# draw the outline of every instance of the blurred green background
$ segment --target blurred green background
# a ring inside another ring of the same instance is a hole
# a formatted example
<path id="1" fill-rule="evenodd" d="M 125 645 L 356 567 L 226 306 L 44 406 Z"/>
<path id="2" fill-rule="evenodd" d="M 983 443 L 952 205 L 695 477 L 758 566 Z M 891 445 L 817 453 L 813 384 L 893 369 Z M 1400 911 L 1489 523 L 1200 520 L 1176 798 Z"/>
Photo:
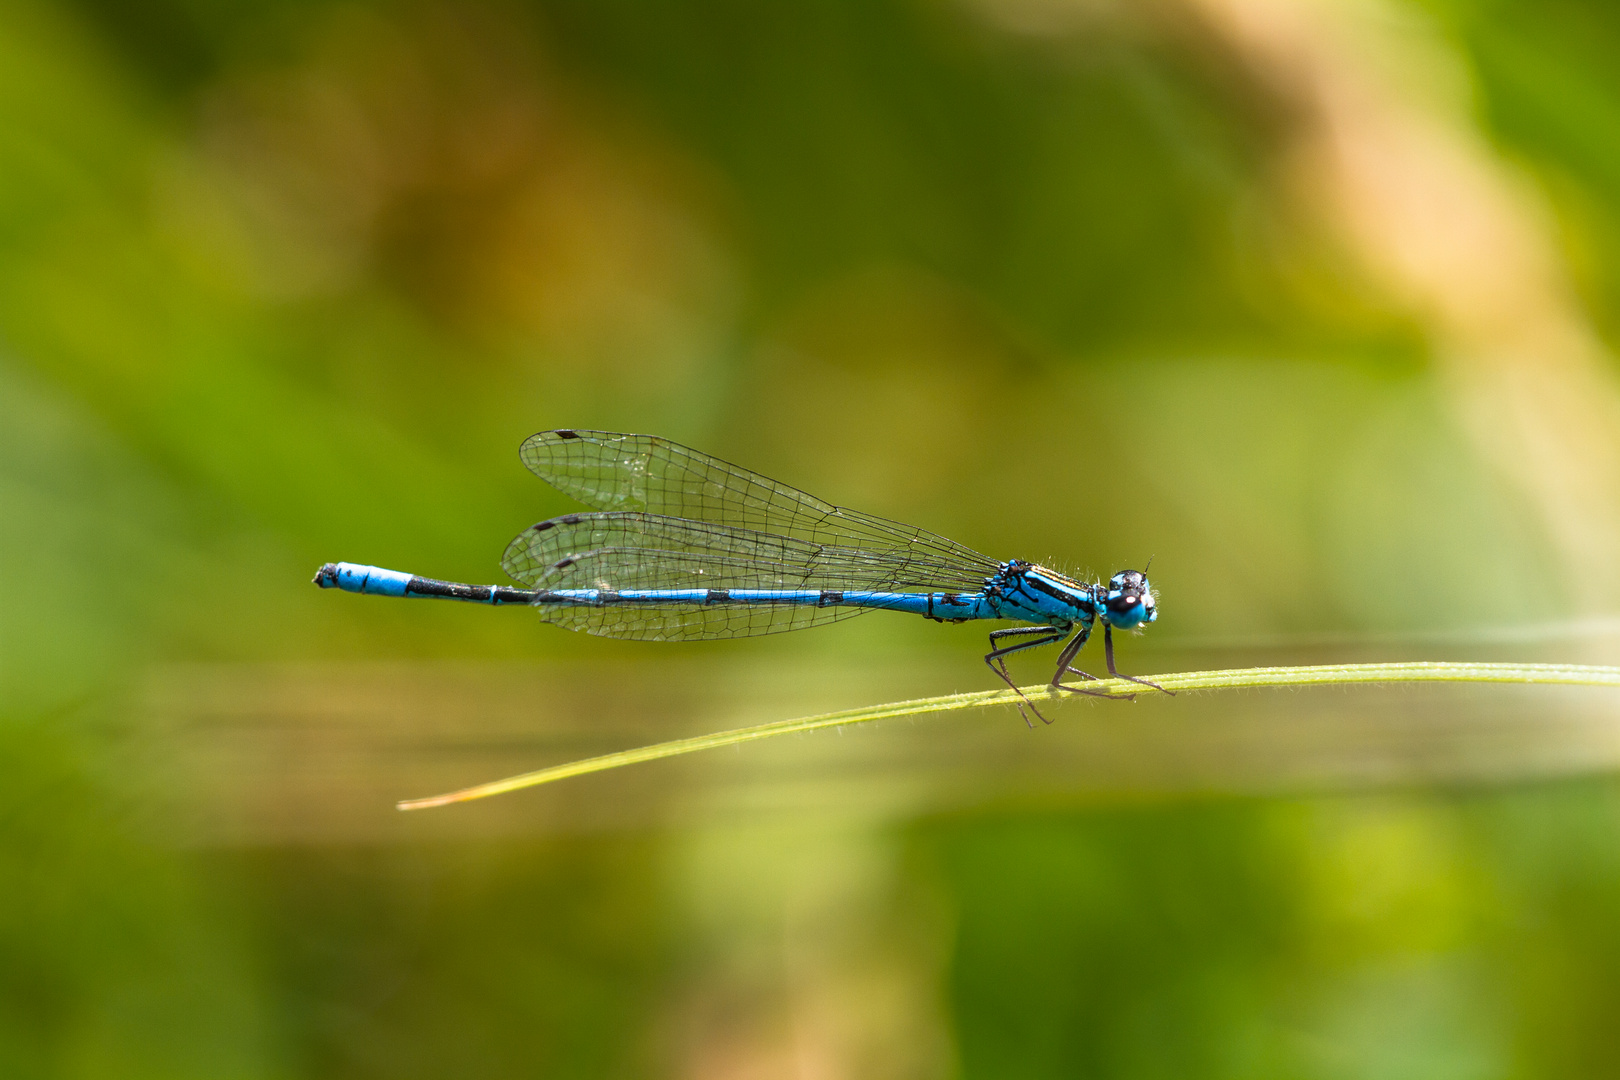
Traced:
<path id="1" fill-rule="evenodd" d="M 520 468 L 520 439 L 556 425 L 662 433 L 851 506 L 927 526 L 982 550 L 1102 576 L 1153 557 L 1162 621 L 1120 647 L 1128 672 L 1320 660 L 1428 658 L 1620 662 L 1620 383 L 1620 14 L 1599 0 L 1148 0 L 548 0 L 527 4 L 0 0 L 0 1072 L 8 1078 L 777 1077 L 1591 1077 L 1620 1075 L 1620 726 L 1606 692 L 1378 690 L 1067 703 L 1033 733 L 1008 709 L 783 741 L 607 774 L 468 807 L 400 816 L 392 801 L 648 741 L 916 695 L 991 688 L 981 629 L 879 615 L 785 638 L 679 647 L 574 637 L 522 612 L 322 594 L 308 580 L 323 560 L 363 561 L 454 580 L 493 582 L 509 536 L 569 504 Z"/>

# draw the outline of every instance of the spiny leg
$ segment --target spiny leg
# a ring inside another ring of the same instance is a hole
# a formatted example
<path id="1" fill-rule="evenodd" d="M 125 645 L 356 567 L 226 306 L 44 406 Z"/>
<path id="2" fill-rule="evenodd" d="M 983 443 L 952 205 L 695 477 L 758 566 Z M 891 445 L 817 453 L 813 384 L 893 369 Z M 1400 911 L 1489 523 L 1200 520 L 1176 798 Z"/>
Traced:
<path id="1" fill-rule="evenodd" d="M 1057 668 L 1050 685 L 1054 689 L 1091 696 L 1110 698 L 1115 696 L 1102 691 L 1092 690 L 1064 684 L 1061 680 L 1066 673 L 1070 672 L 1096 682 L 1097 677 L 1072 666 L 1073 659 L 1089 638 L 1090 626 L 1081 629 L 1065 647 L 1059 657 Z"/>
<path id="2" fill-rule="evenodd" d="M 993 649 L 985 658 L 986 662 L 1018 696 L 1017 706 L 1028 727 L 1033 727 L 1025 710 L 1025 704 L 1046 724 L 1050 723 L 1024 694 L 1010 675 L 1004 658 L 1012 653 L 1049 644 L 1061 639 L 1062 633 L 1049 626 L 1010 628 L 994 631 L 989 635 Z M 1010 636 L 1022 636 L 1031 634 L 1041 635 L 1040 639 L 1002 648 L 994 647 L 997 640 Z"/>
<path id="3" fill-rule="evenodd" d="M 1111 636 L 1111 626 L 1105 624 L 1105 655 L 1108 672 L 1114 677 L 1135 683 L 1155 689 L 1170 696 L 1175 696 L 1175 692 L 1166 690 L 1161 686 L 1153 682 L 1143 679 L 1122 674 L 1118 672 L 1115 666 L 1113 648 Z"/>
<path id="4" fill-rule="evenodd" d="M 1031 626 L 1027 627 L 1006 628 L 990 632 L 989 638 L 993 650 L 984 657 L 986 664 L 1018 695 L 1018 708 L 1027 725 L 1032 728 L 1025 705 L 1047 724 L 1052 722 L 1043 716 L 1017 685 L 1007 668 L 1005 657 L 1016 652 L 1049 644 L 1062 639 L 1062 632 L 1050 626 Z M 1042 634 L 1039 640 L 1025 642 L 1005 647 L 997 647 L 996 642 L 1001 638 Z"/>

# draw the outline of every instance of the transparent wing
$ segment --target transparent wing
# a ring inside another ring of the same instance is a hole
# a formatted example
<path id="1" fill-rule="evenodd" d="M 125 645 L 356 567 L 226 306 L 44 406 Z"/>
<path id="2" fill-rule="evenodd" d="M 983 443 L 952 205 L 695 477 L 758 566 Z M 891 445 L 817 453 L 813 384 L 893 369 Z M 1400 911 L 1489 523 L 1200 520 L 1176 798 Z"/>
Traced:
<path id="1" fill-rule="evenodd" d="M 524 441 L 519 454 L 526 467 L 557 489 L 598 510 L 640 512 L 721 524 L 826 545 L 873 550 L 911 548 L 917 565 L 929 563 L 941 572 L 954 571 L 979 582 L 997 570 L 998 563 L 970 548 L 923 529 L 838 507 L 764 476 L 655 436 L 564 429 L 539 433 Z"/>
<path id="2" fill-rule="evenodd" d="M 876 551 L 819 544 L 793 538 L 704 522 L 640 513 L 573 514 L 539 523 L 512 540 L 503 557 L 503 566 L 516 579 L 536 589 L 752 589 L 926 591 L 973 592 L 982 587 L 982 579 L 915 563 L 911 549 Z M 701 604 L 611 605 L 596 607 L 540 604 L 548 621 L 597 635 L 645 640 L 664 640 L 752 636 L 794 630 L 864 613 L 863 608 L 714 603 Z"/>
<path id="3" fill-rule="evenodd" d="M 513 578 L 535 588 L 558 561 L 605 548 L 645 551 L 646 567 L 635 569 L 635 585 L 613 580 L 606 588 L 663 588 L 686 587 L 660 581 L 661 556 L 677 552 L 695 559 L 710 555 L 729 568 L 726 573 L 744 574 L 744 579 L 712 587 L 872 589 L 902 591 L 976 592 L 983 587 L 985 577 L 976 570 L 944 567 L 908 548 L 876 550 L 817 543 L 733 526 L 643 513 L 591 513 L 567 515 L 538 523 L 520 534 L 507 546 L 501 564 Z M 757 574 L 746 570 L 750 565 L 761 568 Z"/>
<path id="4" fill-rule="evenodd" d="M 546 620 L 569 629 L 600 636 L 636 640 L 688 640 L 755 636 L 790 631 L 864 614 L 866 608 L 724 603 L 666 604 L 614 604 L 599 606 L 537 604 Z M 643 548 L 601 548 L 563 561 L 542 574 L 536 584 L 539 589 L 658 588 L 727 589 L 797 587 L 799 568 L 792 565 L 729 558 L 711 553 L 656 551 Z"/>

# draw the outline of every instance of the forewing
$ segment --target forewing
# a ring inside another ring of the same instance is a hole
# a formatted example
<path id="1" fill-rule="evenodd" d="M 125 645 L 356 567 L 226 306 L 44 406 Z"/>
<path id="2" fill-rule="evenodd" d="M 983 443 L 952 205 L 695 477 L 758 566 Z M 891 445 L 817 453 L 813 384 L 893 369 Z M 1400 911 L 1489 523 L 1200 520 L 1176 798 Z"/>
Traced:
<path id="1" fill-rule="evenodd" d="M 659 437 L 580 430 L 557 430 L 538 433 L 525 441 L 519 455 L 529 469 L 556 488 L 597 510 L 639 512 L 727 525 L 824 545 L 882 550 L 912 548 L 914 564 L 931 566 L 938 572 L 954 570 L 978 583 L 996 571 L 997 562 L 967 547 L 923 529 L 838 507 L 777 481 Z"/>
<path id="2" fill-rule="evenodd" d="M 609 588 L 677 588 L 688 586 L 664 580 L 666 567 L 671 575 L 713 561 L 713 588 L 861 589 L 903 591 L 976 592 L 984 583 L 974 572 L 941 566 L 909 549 L 868 549 L 816 543 L 792 537 L 714 523 L 642 513 L 589 513 L 568 515 L 538 523 L 514 538 L 502 558 L 502 566 L 518 581 L 536 588 L 558 562 L 604 548 L 643 552 L 641 566 L 622 565 L 615 571 L 627 580 L 609 582 Z"/>

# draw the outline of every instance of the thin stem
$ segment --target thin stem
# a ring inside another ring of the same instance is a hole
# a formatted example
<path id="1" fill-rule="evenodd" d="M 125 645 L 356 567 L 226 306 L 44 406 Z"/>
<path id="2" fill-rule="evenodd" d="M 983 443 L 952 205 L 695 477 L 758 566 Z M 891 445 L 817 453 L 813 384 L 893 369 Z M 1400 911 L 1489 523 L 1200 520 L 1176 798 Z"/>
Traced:
<path id="1" fill-rule="evenodd" d="M 650 745 L 538 770 L 436 796 L 398 802 L 400 810 L 414 810 L 465 802 L 619 767 L 790 734 L 840 727 L 891 718 L 1018 703 L 1015 690 L 996 690 L 913 700 L 776 722 Z M 1167 690 L 1180 691 L 1370 683 L 1445 682 L 1620 686 L 1620 668 L 1576 665 L 1422 662 L 1251 668 L 1156 675 L 1153 680 Z M 1142 693 L 1141 687 L 1121 679 L 1107 679 L 1086 684 L 1108 697 L 1127 697 Z M 1022 688 L 1027 697 L 1051 696 L 1047 685 Z"/>

